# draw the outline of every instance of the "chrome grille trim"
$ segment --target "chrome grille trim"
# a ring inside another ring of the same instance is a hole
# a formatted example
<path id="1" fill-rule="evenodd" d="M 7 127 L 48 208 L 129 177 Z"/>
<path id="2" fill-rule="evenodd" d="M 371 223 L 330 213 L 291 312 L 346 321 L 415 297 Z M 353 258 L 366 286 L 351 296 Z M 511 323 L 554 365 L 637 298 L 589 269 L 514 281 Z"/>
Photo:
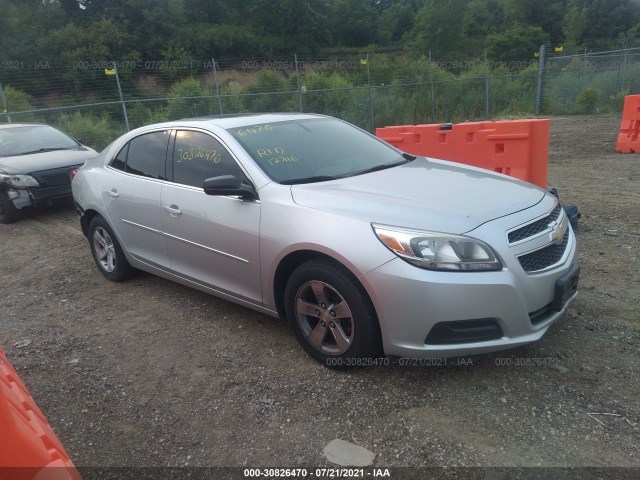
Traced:
<path id="1" fill-rule="evenodd" d="M 547 232 L 551 230 L 550 224 L 558 220 L 562 214 L 562 206 L 557 202 L 556 204 L 549 214 L 541 218 L 507 232 L 508 240 L 508 244 L 513 245 L 522 242 L 536 236 Z"/>

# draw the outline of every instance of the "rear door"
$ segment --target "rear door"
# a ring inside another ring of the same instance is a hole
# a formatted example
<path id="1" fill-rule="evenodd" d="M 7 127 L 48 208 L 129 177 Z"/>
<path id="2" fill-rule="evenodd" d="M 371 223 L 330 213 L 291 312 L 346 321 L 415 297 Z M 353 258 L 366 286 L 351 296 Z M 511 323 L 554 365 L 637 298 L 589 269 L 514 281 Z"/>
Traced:
<path id="1" fill-rule="evenodd" d="M 171 269 L 181 276 L 197 282 L 254 302 L 262 302 L 259 259 L 259 233 L 261 205 L 259 201 L 227 196 L 211 196 L 204 193 L 202 186 L 205 179 L 221 175 L 232 174 L 248 183 L 248 178 L 231 153 L 218 139 L 208 132 L 184 129 L 176 131 L 173 143 L 170 149 L 173 160 L 169 177 L 173 180 L 164 184 L 161 195 L 162 222 L 168 254 L 171 259 Z"/>
<path id="2" fill-rule="evenodd" d="M 128 142 L 108 165 L 109 174 L 105 176 L 102 188 L 103 200 L 109 220 L 121 242 L 128 252 L 137 259 L 156 266 L 168 268 L 167 254 L 162 233 L 162 221 L 160 201 L 161 188 L 166 178 L 166 160 L 171 130 L 164 129 L 139 135 Z"/>

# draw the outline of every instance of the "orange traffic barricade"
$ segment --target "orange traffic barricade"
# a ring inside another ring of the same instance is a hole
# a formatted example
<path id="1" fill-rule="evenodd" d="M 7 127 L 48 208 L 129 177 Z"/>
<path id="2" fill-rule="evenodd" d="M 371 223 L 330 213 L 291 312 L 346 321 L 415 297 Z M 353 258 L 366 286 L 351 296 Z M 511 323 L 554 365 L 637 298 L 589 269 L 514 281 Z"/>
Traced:
<path id="1" fill-rule="evenodd" d="M 38 480 L 80 480 L 80 475 L 44 416 L 13 368 L 8 361 L 4 351 L 0 350 L 0 480 L 9 479 L 25 480 L 29 479 Z"/>
<path id="2" fill-rule="evenodd" d="M 616 146 L 616 151 L 620 153 L 629 153 L 640 152 L 640 141 L 639 137 L 640 131 L 640 95 L 627 95 L 625 98 L 621 124 Z"/>
<path id="3" fill-rule="evenodd" d="M 435 124 L 383 127 L 376 129 L 376 136 L 408 153 L 462 163 L 498 172 L 547 188 L 548 156 L 550 121 L 546 119 L 484 122 L 473 122 L 458 124 Z"/>

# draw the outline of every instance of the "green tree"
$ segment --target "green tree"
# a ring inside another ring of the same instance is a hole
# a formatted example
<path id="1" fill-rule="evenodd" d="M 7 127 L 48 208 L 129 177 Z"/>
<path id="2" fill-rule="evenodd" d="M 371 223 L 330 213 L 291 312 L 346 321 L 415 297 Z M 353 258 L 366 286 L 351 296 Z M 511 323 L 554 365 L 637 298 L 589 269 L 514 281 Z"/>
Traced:
<path id="1" fill-rule="evenodd" d="M 567 0 L 501 0 L 503 3 L 507 24 L 513 25 L 516 24 L 541 28 L 548 36 L 549 40 L 555 44 L 561 44 L 565 38 L 562 29 L 562 24 Z"/>
<path id="2" fill-rule="evenodd" d="M 376 32 L 376 12 L 370 0 L 334 0 L 330 3 L 329 12 L 329 27 L 332 37 L 332 42 L 334 46 L 349 46 L 354 47 L 361 46 L 365 46 L 371 43 L 375 40 Z"/>
<path id="3" fill-rule="evenodd" d="M 504 27 L 505 21 L 505 16 L 503 7 L 498 0 L 471 0 L 467 6 L 466 11 L 463 17 L 463 31 L 466 36 L 475 39 L 479 39 L 481 44 L 484 43 L 484 39 L 487 35 L 501 31 Z"/>
<path id="4" fill-rule="evenodd" d="M 411 2 L 402 1 L 393 3 L 379 13 L 377 21 L 377 36 L 376 40 L 379 45 L 389 45 L 396 44 L 402 40 L 404 34 L 413 28 L 415 15 L 416 12 Z"/>
<path id="5" fill-rule="evenodd" d="M 414 52 L 424 53 L 430 50 L 438 57 L 459 55 L 464 52 L 465 40 L 463 33 L 463 18 L 461 14 L 465 10 L 469 0 L 451 0 L 446 2 L 439 0 L 425 0 L 424 5 L 417 13 L 414 25 L 409 36 L 409 44 Z"/>
<path id="6" fill-rule="evenodd" d="M 587 4 L 588 8 L 587 19 L 587 26 L 585 29 L 582 40 L 586 44 L 593 47 L 608 47 L 612 46 L 613 40 L 617 38 L 620 33 L 627 31 L 637 26 L 640 21 L 640 3 L 634 0 L 583 0 L 579 3 Z"/>
<path id="7" fill-rule="evenodd" d="M 533 52 L 538 51 L 540 46 L 549 42 L 549 38 L 546 32 L 540 27 L 535 27 L 523 25 L 516 25 L 500 33 L 491 34 L 487 36 L 486 43 L 488 54 L 493 60 L 509 61 L 527 59 L 532 57 Z"/>
<path id="8" fill-rule="evenodd" d="M 588 25 L 588 9 L 575 0 L 569 0 L 563 22 L 563 31 L 566 41 L 569 46 L 576 46 L 581 44 L 583 37 Z"/>

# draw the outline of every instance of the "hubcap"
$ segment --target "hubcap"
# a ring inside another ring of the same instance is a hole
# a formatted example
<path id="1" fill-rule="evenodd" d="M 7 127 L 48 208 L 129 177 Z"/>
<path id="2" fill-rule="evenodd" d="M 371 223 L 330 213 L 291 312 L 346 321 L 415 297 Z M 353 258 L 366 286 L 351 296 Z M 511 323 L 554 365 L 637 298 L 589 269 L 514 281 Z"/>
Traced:
<path id="1" fill-rule="evenodd" d="M 108 272 L 113 272 L 116 265 L 116 256 L 113 242 L 109 234 L 102 227 L 98 227 L 94 230 L 93 239 L 93 244 L 96 258 L 103 269 Z"/>
<path id="2" fill-rule="evenodd" d="M 299 289 L 296 295 L 296 315 L 298 324 L 306 338 L 312 346 L 323 353 L 331 355 L 339 355 L 346 352 L 352 344 L 354 336 L 354 325 L 351 311 L 347 303 L 337 290 L 323 282 L 315 280 L 304 283 Z"/>

